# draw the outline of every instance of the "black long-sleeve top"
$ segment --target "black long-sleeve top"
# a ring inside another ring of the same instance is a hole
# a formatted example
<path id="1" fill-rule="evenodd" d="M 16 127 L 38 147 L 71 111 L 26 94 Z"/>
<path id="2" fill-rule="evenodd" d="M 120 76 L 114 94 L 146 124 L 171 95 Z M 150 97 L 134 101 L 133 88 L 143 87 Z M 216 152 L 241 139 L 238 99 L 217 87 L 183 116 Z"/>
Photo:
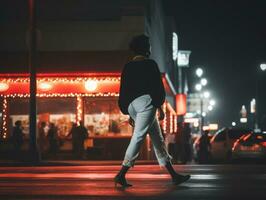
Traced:
<path id="1" fill-rule="evenodd" d="M 131 102 L 138 97 L 147 94 L 151 95 L 152 101 L 152 105 L 157 108 L 158 108 L 164 103 L 165 99 L 165 92 L 160 72 L 157 64 L 154 60 L 148 59 L 143 59 L 145 60 L 132 61 L 126 64 L 123 69 L 121 76 L 120 89 L 120 93 L 118 102 L 120 109 L 123 114 L 128 114 L 128 107 Z"/>

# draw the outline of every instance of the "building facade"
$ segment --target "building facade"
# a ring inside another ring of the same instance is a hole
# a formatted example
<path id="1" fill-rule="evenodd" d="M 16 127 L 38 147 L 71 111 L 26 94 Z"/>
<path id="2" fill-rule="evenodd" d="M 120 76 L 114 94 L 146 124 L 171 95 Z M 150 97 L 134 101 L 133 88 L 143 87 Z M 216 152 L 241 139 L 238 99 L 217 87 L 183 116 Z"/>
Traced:
<path id="1" fill-rule="evenodd" d="M 128 116 L 122 115 L 117 104 L 117 99 L 119 94 L 120 74 L 124 64 L 130 60 L 132 56 L 128 49 L 128 43 L 134 35 L 145 33 L 151 38 L 152 50 L 151 57 L 157 61 L 159 65 L 167 95 L 166 101 L 163 107 L 166 113 L 166 119 L 161 123 L 164 133 L 173 134 L 177 129 L 177 115 L 175 109 L 175 67 L 172 60 L 172 30 L 163 12 L 161 1 L 154 1 L 142 2 L 130 1 L 124 2 L 112 0 L 107 3 L 92 1 L 74 1 L 63 6 L 53 1 L 42 2 L 38 6 L 38 32 L 37 36 L 38 48 L 37 85 L 37 121 L 38 125 L 42 122 L 55 123 L 58 128 L 58 137 L 61 141 L 60 151 L 66 151 L 71 150 L 71 138 L 66 137 L 69 133 L 73 122 L 83 121 L 85 126 L 88 130 L 89 136 L 84 145 L 89 149 L 100 151 L 98 159 L 122 159 L 132 133 L 132 129 L 128 122 Z M 24 4 L 19 7 L 19 19 L 6 13 L 5 20 L 1 21 L 1 25 L 5 29 L 0 34 L 1 41 L 0 50 L 0 87 L 1 109 L 1 142 L 8 141 L 12 134 L 12 128 L 17 120 L 21 120 L 25 135 L 25 141 L 29 140 L 29 82 L 27 45 L 28 39 L 26 13 L 27 9 Z M 141 159 L 153 159 L 151 144 L 148 136 L 141 154 Z M 28 149 L 28 143 L 24 142 L 24 149 Z M 7 2 L 7 10 L 11 8 Z"/>

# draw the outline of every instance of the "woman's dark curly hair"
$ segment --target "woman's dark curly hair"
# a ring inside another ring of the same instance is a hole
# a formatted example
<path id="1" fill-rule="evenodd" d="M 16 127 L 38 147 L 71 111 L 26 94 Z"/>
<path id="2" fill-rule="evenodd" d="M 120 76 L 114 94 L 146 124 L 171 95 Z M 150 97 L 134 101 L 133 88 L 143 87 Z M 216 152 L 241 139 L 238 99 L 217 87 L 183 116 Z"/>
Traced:
<path id="1" fill-rule="evenodd" d="M 148 37 L 143 34 L 142 35 L 138 35 L 134 37 L 133 38 L 130 43 L 129 46 L 130 50 L 134 52 L 134 53 L 138 55 L 149 56 L 150 54 L 150 46 L 149 37 Z"/>

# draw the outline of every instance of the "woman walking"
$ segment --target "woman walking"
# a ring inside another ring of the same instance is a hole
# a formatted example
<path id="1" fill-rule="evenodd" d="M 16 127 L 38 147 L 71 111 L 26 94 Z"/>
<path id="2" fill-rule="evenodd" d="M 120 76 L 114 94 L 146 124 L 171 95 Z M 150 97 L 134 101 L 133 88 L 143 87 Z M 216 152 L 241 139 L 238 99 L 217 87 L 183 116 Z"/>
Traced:
<path id="1" fill-rule="evenodd" d="M 135 161 L 138 156 L 140 148 L 145 138 L 147 133 L 149 133 L 152 141 L 157 159 L 161 166 L 165 166 L 172 178 L 173 184 L 179 184 L 189 179 L 189 175 L 184 176 L 176 173 L 171 164 L 171 157 L 167 152 L 156 114 L 158 109 L 159 115 L 159 120 L 164 119 L 164 113 L 161 107 L 165 100 L 165 93 L 159 69 L 156 62 L 148 58 L 150 54 L 150 47 L 149 38 L 144 35 L 140 35 L 133 38 L 130 44 L 130 48 L 133 52 L 135 57 L 128 63 L 124 67 L 121 77 L 120 94 L 118 103 L 123 114 L 127 114 L 130 116 L 130 120 L 134 122 L 134 131 L 129 145 L 125 154 L 121 169 L 114 179 L 115 185 L 119 184 L 124 187 L 133 186 L 127 182 L 125 176 L 130 167 L 134 166 Z"/>

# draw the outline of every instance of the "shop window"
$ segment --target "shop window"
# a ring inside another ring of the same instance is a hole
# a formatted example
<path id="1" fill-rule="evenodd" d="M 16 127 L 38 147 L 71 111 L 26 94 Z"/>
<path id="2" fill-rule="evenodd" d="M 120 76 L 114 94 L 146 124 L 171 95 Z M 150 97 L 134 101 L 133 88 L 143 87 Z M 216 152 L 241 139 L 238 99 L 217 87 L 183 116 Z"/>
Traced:
<path id="1" fill-rule="evenodd" d="M 48 122 L 48 121 L 55 124 L 56 125 L 58 129 L 58 133 L 59 137 L 63 137 L 67 135 L 68 135 L 72 126 L 72 123 L 76 121 L 76 110 L 77 102 L 76 98 L 38 98 L 37 102 L 38 122 L 39 123 L 43 121 Z"/>
<path id="2" fill-rule="evenodd" d="M 117 104 L 117 98 L 111 97 L 97 97 L 95 98 L 85 98 L 84 105 L 84 123 L 87 128 L 88 128 L 90 135 L 98 135 L 119 134 L 131 134 L 132 130 L 128 123 L 128 116 L 122 114 Z"/>
<path id="3" fill-rule="evenodd" d="M 37 98 L 37 123 L 44 122 L 50 123 L 49 122 L 55 123 L 58 129 L 59 136 L 64 136 L 68 134 L 71 128 L 72 124 L 76 118 L 76 98 Z M 27 136 L 29 133 L 29 98 L 13 98 L 15 99 L 10 99 L 9 104 L 9 114 L 10 118 L 9 123 L 9 130 L 11 130 L 17 120 L 21 120 L 22 122 L 23 131 Z"/>
<path id="4" fill-rule="evenodd" d="M 11 98 L 10 100 L 9 98 L 9 103 L 8 107 L 9 113 L 8 128 L 9 132 L 12 131 L 13 127 L 15 126 L 15 122 L 19 120 L 22 122 L 23 133 L 27 135 L 25 136 L 28 137 L 29 133 L 29 99 L 27 98 Z M 9 135 L 11 135 L 10 133 Z"/>

